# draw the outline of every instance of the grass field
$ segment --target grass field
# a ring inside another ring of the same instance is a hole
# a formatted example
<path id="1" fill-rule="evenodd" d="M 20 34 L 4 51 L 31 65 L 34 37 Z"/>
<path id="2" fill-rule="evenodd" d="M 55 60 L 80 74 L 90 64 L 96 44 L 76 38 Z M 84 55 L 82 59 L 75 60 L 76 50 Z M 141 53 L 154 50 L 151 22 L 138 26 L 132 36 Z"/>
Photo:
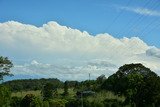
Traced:
<path id="1" fill-rule="evenodd" d="M 123 96 L 114 95 L 113 93 L 108 91 L 109 92 L 101 91 L 103 92 L 95 93 L 97 94 L 93 97 L 94 96 L 88 97 L 88 99 L 90 102 L 95 101 L 97 101 L 97 98 L 99 102 L 100 100 L 100 102 L 105 100 L 106 98 L 109 99 L 117 99 L 118 101 L 122 101 L 122 103 L 125 99 L 125 97 Z"/>
<path id="2" fill-rule="evenodd" d="M 107 98 L 108 99 L 117 99 L 118 101 L 122 101 L 122 103 L 125 99 L 125 97 L 121 96 L 122 97 L 113 94 L 112 92 L 102 92 L 104 91 L 97 93 L 93 96 L 91 96 L 87 98 L 88 100 L 88 101 L 92 102 L 93 101 L 97 101 L 98 98 L 98 101 L 103 101 Z M 23 98 L 25 95 L 29 94 L 33 94 L 38 97 L 41 98 L 41 91 L 39 90 L 35 91 L 29 91 L 15 92 L 12 93 L 12 96 L 15 96 Z M 70 88 L 71 89 L 68 89 L 69 94 L 68 97 L 70 98 L 74 98 L 72 97 L 76 96 L 76 92 L 72 89 L 74 88 Z M 60 95 L 65 91 L 63 89 L 58 89 L 58 95 Z"/>
<path id="3" fill-rule="evenodd" d="M 25 95 L 29 94 L 33 94 L 38 97 L 41 97 L 41 91 L 39 90 L 35 90 L 37 91 L 25 91 L 17 92 L 13 92 L 11 96 L 13 96 L 22 97 L 22 99 Z M 76 94 L 76 92 L 72 89 L 74 88 L 70 88 L 69 90 L 68 88 L 69 95 L 70 97 L 74 97 Z M 58 94 L 62 94 L 64 92 L 63 89 L 58 89 Z"/>
<path id="4" fill-rule="evenodd" d="M 10 95 L 13 96 L 22 97 L 22 99 L 25 95 L 30 94 L 34 94 L 34 95 L 39 97 L 40 95 L 41 97 L 41 91 L 39 90 L 35 91 L 24 91 L 18 92 L 14 92 Z"/>

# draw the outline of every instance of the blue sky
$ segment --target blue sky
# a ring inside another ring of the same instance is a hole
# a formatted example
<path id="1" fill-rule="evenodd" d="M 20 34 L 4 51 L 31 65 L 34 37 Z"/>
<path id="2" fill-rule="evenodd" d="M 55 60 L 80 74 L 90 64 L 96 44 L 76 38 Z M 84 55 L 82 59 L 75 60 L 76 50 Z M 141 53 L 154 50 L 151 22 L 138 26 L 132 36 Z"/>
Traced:
<path id="1" fill-rule="evenodd" d="M 0 22 L 4 22 L 12 20 L 28 24 L 32 24 L 37 26 L 41 26 L 41 25 L 50 21 L 55 21 L 62 25 L 69 26 L 69 27 L 78 29 L 82 31 L 86 31 L 93 35 L 100 33 L 108 33 L 116 37 L 121 38 L 125 36 L 128 37 L 137 36 L 143 40 L 150 45 L 154 45 L 160 48 L 160 39 L 159 35 L 160 25 L 160 20 L 159 22 L 160 15 L 140 14 L 132 11 L 128 11 L 125 9 L 119 9 L 123 7 L 131 8 L 135 8 L 133 9 L 139 8 L 151 10 L 153 12 L 155 11 L 160 14 L 160 2 L 157 0 L 121 0 L 66 0 L 26 0 L 0 0 Z"/>
<path id="2" fill-rule="evenodd" d="M 10 79 L 27 78 L 33 78 L 50 77 L 59 78 L 62 80 L 83 80 L 88 78 L 88 73 L 91 73 L 91 78 L 93 79 L 102 74 L 108 76 L 114 73 L 121 65 L 128 63 L 141 63 L 150 68 L 160 76 L 160 39 L 159 35 L 160 27 L 160 4 L 159 0 L 0 0 L 0 55 L 9 57 L 14 63 L 14 67 L 12 71 L 15 76 Z"/>

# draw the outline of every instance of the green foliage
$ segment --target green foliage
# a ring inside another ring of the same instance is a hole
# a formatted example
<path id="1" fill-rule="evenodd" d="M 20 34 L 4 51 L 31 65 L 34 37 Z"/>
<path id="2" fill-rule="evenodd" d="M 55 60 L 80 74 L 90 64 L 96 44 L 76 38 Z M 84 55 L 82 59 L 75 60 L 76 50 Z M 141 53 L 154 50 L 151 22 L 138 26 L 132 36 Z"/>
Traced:
<path id="1" fill-rule="evenodd" d="M 55 89 L 52 83 L 47 83 L 43 88 L 42 92 L 43 100 L 46 100 L 54 98 L 53 97 L 53 93 Z"/>
<path id="2" fill-rule="evenodd" d="M 67 107 L 80 107 L 81 103 L 81 101 L 77 99 L 68 99 L 68 102 L 64 105 Z"/>
<path id="3" fill-rule="evenodd" d="M 69 94 L 68 89 L 68 83 L 69 82 L 65 81 L 64 86 L 64 91 L 63 95 L 66 96 Z"/>
<path id="4" fill-rule="evenodd" d="M 123 66 L 119 68 L 119 69 L 116 73 L 112 75 L 102 84 L 102 88 L 105 89 L 110 90 L 116 93 L 117 94 L 121 95 L 125 95 L 126 96 L 126 100 L 125 103 L 127 104 L 131 103 L 131 104 L 135 103 L 137 107 L 148 105 L 150 105 L 156 101 L 155 98 L 160 92 L 160 80 L 158 76 L 148 68 L 145 67 L 141 64 L 127 64 Z"/>
<path id="5" fill-rule="evenodd" d="M 93 91 L 97 90 L 97 85 L 98 85 L 95 80 L 88 80 L 84 81 L 83 80 L 80 84 L 79 82 L 79 86 L 77 88 L 78 91 L 88 90 L 92 90 Z"/>
<path id="6" fill-rule="evenodd" d="M 60 80 L 53 78 L 45 79 L 41 78 L 43 79 L 27 79 L 15 80 L 4 82 L 3 85 L 8 86 L 12 89 L 11 90 L 15 92 L 25 90 L 27 91 L 32 90 L 41 90 L 45 84 L 50 83 L 54 84 L 53 85 L 53 87 L 57 87 L 62 88 L 63 86 L 63 82 L 60 81 Z"/>
<path id="7" fill-rule="evenodd" d="M 41 101 L 39 98 L 35 97 L 35 95 L 31 94 L 27 94 L 22 100 L 20 106 L 21 107 L 42 107 L 43 105 L 42 99 Z"/>
<path id="8" fill-rule="evenodd" d="M 27 94 L 22 100 L 20 106 L 21 107 L 30 107 L 31 102 L 35 100 L 33 99 L 37 98 L 32 94 Z"/>
<path id="9" fill-rule="evenodd" d="M 32 94 L 28 94 L 21 100 L 20 107 L 46 107 L 48 106 L 43 106 L 43 101 L 39 98 Z M 18 106 L 17 105 L 17 107 L 18 107 Z"/>
<path id="10" fill-rule="evenodd" d="M 93 107 L 105 107 L 103 103 L 104 102 L 95 101 L 93 102 L 92 102 L 90 106 Z"/>
<path id="11" fill-rule="evenodd" d="M 141 64 L 127 64 L 121 67 L 120 67 L 118 71 L 114 74 L 110 76 L 106 79 L 104 74 L 100 76 L 95 80 L 88 80 L 80 82 L 74 81 L 67 81 L 63 83 L 57 79 L 38 79 L 20 80 L 16 80 L 8 82 L 3 83 L 4 86 L 0 85 L 0 107 L 57 107 L 83 107 L 98 107 L 129 107 L 133 106 L 140 107 L 158 107 L 160 104 L 160 77 L 149 69 Z M 13 93 L 12 96 L 15 95 L 15 96 L 11 98 L 11 91 L 5 86 L 11 86 L 12 91 L 21 91 L 19 95 Z M 95 92 L 92 96 L 90 95 L 84 95 L 90 93 Z M 34 90 L 32 91 L 24 91 L 26 90 Z M 80 92 L 80 97 L 77 93 L 79 92 Z M 22 100 L 22 96 L 25 96 Z M 18 97 L 14 97 L 17 95 Z M 31 93 L 33 94 L 26 94 Z"/>
<path id="12" fill-rule="evenodd" d="M 5 86 L 0 85 L 0 107 L 5 107 L 9 105 L 10 104 L 11 96 L 11 92 L 9 88 Z"/>
<path id="13" fill-rule="evenodd" d="M 11 61 L 6 57 L 0 56 L 0 80 L 3 80 L 3 77 L 6 76 L 11 75 L 10 72 L 11 67 L 13 67 L 13 65 Z"/>
<path id="14" fill-rule="evenodd" d="M 30 104 L 30 107 L 43 107 L 43 103 L 41 99 L 37 97 L 36 96 Z"/>
<path id="15" fill-rule="evenodd" d="M 11 98 L 10 106 L 13 107 L 20 107 L 20 104 L 22 99 L 19 97 L 14 96 L 14 97 Z"/>
<path id="16" fill-rule="evenodd" d="M 43 101 L 43 107 L 49 107 L 49 102 L 47 101 Z"/>
<path id="17" fill-rule="evenodd" d="M 122 107 L 123 105 L 123 103 L 122 102 L 117 100 L 118 99 L 108 99 L 108 98 L 104 100 L 104 103 L 105 107 Z"/>
<path id="18" fill-rule="evenodd" d="M 66 100 L 62 99 L 57 99 L 51 100 L 50 98 L 49 102 L 49 106 L 52 107 L 65 107 L 65 104 L 68 102 Z"/>

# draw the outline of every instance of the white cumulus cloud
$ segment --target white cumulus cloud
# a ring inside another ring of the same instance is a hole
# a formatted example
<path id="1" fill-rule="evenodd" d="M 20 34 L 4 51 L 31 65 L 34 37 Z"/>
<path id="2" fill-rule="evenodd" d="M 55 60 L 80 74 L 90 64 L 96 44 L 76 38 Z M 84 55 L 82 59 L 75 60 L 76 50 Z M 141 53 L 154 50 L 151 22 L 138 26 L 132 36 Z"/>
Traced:
<path id="1" fill-rule="evenodd" d="M 33 25 L 25 24 L 13 21 L 7 21 L 9 22 L 0 23 L 0 54 L 6 56 L 6 55 L 14 59 L 20 59 L 18 58 L 34 60 L 30 63 L 32 64 L 27 63 L 23 65 L 19 66 L 15 66 L 14 74 L 17 75 L 21 74 L 26 75 L 38 75 L 41 77 L 45 76 L 48 77 L 54 77 L 66 79 L 72 78 L 73 79 L 84 79 L 83 76 L 90 72 L 94 75 L 94 77 L 103 73 L 107 75 L 111 74 L 116 71 L 118 67 L 126 63 L 142 63 L 147 66 L 159 73 L 158 66 L 160 66 L 159 57 L 159 49 L 154 50 L 143 41 L 137 37 L 133 37 L 129 38 L 125 37 L 119 39 L 114 37 L 107 33 L 103 34 L 91 35 L 85 31 L 82 31 L 65 26 L 60 25 L 53 21 L 49 22 L 45 24 L 40 27 L 37 27 Z M 62 74 L 68 75 L 63 77 Z M 79 74 L 76 77 L 75 74 Z M 40 60 L 41 63 L 37 62 Z"/>

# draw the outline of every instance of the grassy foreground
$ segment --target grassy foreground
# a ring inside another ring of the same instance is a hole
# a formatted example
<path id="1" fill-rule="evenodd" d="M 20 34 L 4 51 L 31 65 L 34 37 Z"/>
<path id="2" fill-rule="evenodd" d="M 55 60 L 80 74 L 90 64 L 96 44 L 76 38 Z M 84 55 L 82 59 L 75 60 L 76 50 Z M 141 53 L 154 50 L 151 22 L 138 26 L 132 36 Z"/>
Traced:
<path id="1" fill-rule="evenodd" d="M 121 96 L 122 97 L 113 94 L 113 93 L 109 91 L 105 92 L 101 91 L 103 92 L 96 93 L 94 97 L 92 96 L 91 96 L 87 98 L 89 100 L 87 101 L 92 101 L 97 100 L 97 97 L 99 101 L 102 101 L 107 98 L 108 99 L 117 99 L 118 101 L 122 101 L 122 103 L 125 99 L 125 97 Z M 28 94 L 33 94 L 37 97 L 41 98 L 41 91 L 39 90 L 35 90 L 37 91 L 29 91 L 15 92 L 12 93 L 12 96 L 21 97 L 22 98 Z M 73 90 L 73 88 L 69 88 L 68 90 L 69 94 L 68 97 L 70 98 L 74 98 L 76 95 L 76 91 Z M 59 89 L 57 90 L 59 95 L 63 93 L 64 92 L 63 89 Z"/>

